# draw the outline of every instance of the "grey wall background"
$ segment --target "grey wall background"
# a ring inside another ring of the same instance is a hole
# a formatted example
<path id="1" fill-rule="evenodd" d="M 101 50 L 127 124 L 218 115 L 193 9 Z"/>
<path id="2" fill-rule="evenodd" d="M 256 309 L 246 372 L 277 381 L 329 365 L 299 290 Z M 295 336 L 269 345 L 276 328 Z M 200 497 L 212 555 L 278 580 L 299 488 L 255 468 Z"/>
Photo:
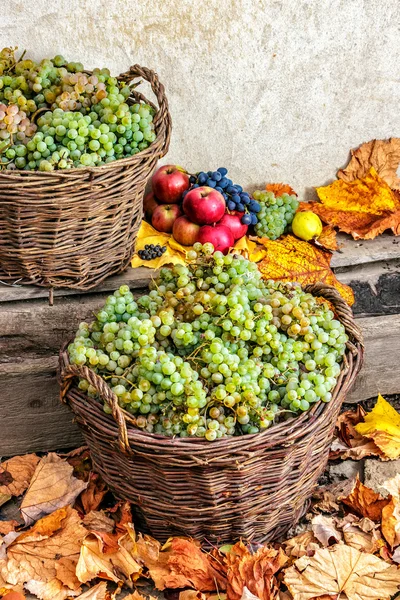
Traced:
<path id="1" fill-rule="evenodd" d="M 302 195 L 316 185 L 321 185 L 335 178 L 336 170 L 346 163 L 349 149 L 373 138 L 400 136 L 400 35 L 400 3 L 395 0 L 36 0 L 0 0 L 0 42 L 2 46 L 17 45 L 37 59 L 61 53 L 71 60 L 82 60 L 87 67 L 108 66 L 116 75 L 135 62 L 156 70 L 167 89 L 174 125 L 172 143 L 167 162 L 175 162 L 194 170 L 227 166 L 234 181 L 253 189 L 267 181 L 283 181 L 291 184 Z"/>

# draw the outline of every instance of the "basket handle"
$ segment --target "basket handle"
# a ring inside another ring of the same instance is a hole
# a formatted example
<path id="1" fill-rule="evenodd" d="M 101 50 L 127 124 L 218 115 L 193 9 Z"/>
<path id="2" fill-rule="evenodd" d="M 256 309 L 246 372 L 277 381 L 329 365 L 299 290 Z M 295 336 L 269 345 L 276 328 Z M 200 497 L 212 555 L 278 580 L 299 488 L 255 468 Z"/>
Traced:
<path id="1" fill-rule="evenodd" d="M 160 82 L 157 74 L 152 70 L 135 64 L 129 68 L 129 70 L 119 75 L 118 80 L 128 82 L 135 78 L 140 77 L 150 83 L 153 92 L 156 96 L 159 108 L 154 119 L 154 125 L 161 129 L 164 133 L 164 141 L 160 156 L 161 159 L 168 151 L 170 142 L 172 124 L 167 97 L 166 97 L 164 85 Z"/>
<path id="2" fill-rule="evenodd" d="M 364 347 L 363 335 L 361 330 L 355 322 L 352 310 L 351 308 L 342 297 L 335 287 L 326 284 L 321 282 L 308 285 L 304 288 L 307 293 L 311 293 L 315 296 L 320 296 L 331 302 L 335 309 L 340 320 L 344 326 L 347 334 L 353 339 L 353 341 Z"/>
<path id="3" fill-rule="evenodd" d="M 117 397 L 104 380 L 91 369 L 85 366 L 76 365 L 69 363 L 68 354 L 64 348 L 60 354 L 60 369 L 59 376 L 61 401 L 66 403 L 66 396 L 74 377 L 80 377 L 86 379 L 96 390 L 102 400 L 105 401 L 112 410 L 112 414 L 118 426 L 119 433 L 118 440 L 121 450 L 126 453 L 130 451 L 128 436 L 125 418 L 119 405 Z"/>

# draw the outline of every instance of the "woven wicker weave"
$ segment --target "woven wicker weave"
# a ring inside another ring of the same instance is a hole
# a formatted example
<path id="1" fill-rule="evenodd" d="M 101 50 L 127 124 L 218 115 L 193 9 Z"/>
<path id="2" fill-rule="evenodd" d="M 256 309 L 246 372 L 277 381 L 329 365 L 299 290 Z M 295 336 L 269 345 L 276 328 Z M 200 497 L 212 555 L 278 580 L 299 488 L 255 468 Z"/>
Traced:
<path id="1" fill-rule="evenodd" d="M 128 416 L 118 405 L 117 399 L 104 380 L 88 368 L 70 365 L 65 349 L 60 356 L 61 399 L 70 405 L 87 441 L 96 469 L 115 493 L 133 502 L 139 527 L 164 542 L 171 535 L 192 536 L 209 544 L 229 542 L 242 538 L 263 543 L 283 534 L 304 514 L 309 499 L 326 464 L 334 428 L 341 406 L 362 364 L 363 352 L 362 334 L 354 321 L 351 310 L 334 288 L 319 283 L 305 289 L 315 295 L 324 297 L 332 303 L 350 338 L 342 369 L 332 399 L 328 404 L 318 403 L 308 412 L 290 421 L 281 423 L 261 433 L 223 439 L 212 442 L 190 438 L 168 438 L 143 432 L 132 425 Z M 98 390 L 99 396 L 112 407 L 113 415 L 105 415 L 100 401 L 87 397 L 77 386 L 76 376 L 84 377 Z"/>
<path id="2" fill-rule="evenodd" d="M 90 289 L 112 274 L 122 271 L 128 264 L 133 253 L 135 239 L 142 217 L 142 203 L 145 186 L 158 161 L 168 150 L 171 131 L 171 122 L 164 88 L 153 71 L 136 65 L 118 78 L 127 82 L 139 77 L 149 82 L 158 102 L 158 108 L 154 120 L 156 139 L 148 148 L 133 156 L 100 166 L 51 172 L 15 171 L 0 171 L 0 280 L 9 282 L 30 283 L 47 287 L 62 287 L 82 289 Z M 131 101 L 146 100 L 135 88 L 131 96 Z"/>

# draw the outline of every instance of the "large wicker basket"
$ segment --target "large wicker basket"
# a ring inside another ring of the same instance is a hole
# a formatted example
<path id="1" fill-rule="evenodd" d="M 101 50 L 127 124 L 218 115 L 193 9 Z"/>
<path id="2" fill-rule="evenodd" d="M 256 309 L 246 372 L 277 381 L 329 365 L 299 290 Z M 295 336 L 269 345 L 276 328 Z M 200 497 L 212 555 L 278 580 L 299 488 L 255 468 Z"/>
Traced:
<path id="1" fill-rule="evenodd" d="M 106 383 L 89 368 L 70 365 L 65 349 L 60 354 L 61 399 L 70 405 L 83 432 L 97 470 L 115 493 L 133 503 L 138 526 L 162 541 L 173 535 L 191 536 L 211 544 L 230 542 L 240 538 L 264 543 L 283 534 L 306 512 L 309 499 L 327 462 L 335 423 L 345 396 L 351 387 L 362 364 L 363 352 L 362 334 L 354 321 L 351 310 L 334 288 L 320 284 L 307 287 L 307 291 L 326 298 L 332 303 L 350 338 L 342 369 L 332 399 L 328 404 L 318 403 L 308 412 L 290 421 L 281 423 L 261 433 L 218 440 L 212 443 L 192 438 L 168 438 L 143 432 L 129 424 L 114 395 Z M 112 407 L 113 415 L 105 415 L 101 402 L 85 395 L 77 386 L 77 376 L 85 377 L 98 391 L 100 397 Z"/>
<path id="2" fill-rule="evenodd" d="M 164 88 L 153 71 L 134 64 L 127 73 L 120 75 L 119 80 L 131 81 L 139 77 L 149 82 L 158 102 L 157 112 L 154 118 L 156 139 L 148 148 L 133 156 L 100 166 L 51 172 L 13 171 L 0 171 L 0 281 L 28 283 L 49 287 L 59 287 L 89 289 L 95 286 L 108 276 L 123 270 L 128 264 L 133 253 L 136 235 L 142 218 L 142 203 L 145 186 L 158 161 L 168 150 L 171 131 L 171 122 Z M 148 100 L 134 88 L 129 101 Z"/>

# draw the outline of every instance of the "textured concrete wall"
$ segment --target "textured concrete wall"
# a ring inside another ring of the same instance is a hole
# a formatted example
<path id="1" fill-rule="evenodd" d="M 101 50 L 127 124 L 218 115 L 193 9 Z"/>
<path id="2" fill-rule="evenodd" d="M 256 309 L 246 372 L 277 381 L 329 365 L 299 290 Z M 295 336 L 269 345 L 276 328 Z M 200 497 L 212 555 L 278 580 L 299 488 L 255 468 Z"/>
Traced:
<path id="1" fill-rule="evenodd" d="M 400 22 L 399 0 L 34 0 L 0 0 L 0 44 L 26 48 L 36 59 L 61 53 L 73 60 L 82 60 L 87 67 L 108 66 L 117 74 L 135 62 L 155 69 L 166 86 L 174 125 L 172 142 L 168 162 L 176 162 L 194 170 L 227 166 L 236 182 L 252 187 L 267 181 L 287 181 L 302 193 L 335 177 L 336 170 L 346 162 L 349 149 L 375 137 L 400 136 L 399 36 Z"/>

